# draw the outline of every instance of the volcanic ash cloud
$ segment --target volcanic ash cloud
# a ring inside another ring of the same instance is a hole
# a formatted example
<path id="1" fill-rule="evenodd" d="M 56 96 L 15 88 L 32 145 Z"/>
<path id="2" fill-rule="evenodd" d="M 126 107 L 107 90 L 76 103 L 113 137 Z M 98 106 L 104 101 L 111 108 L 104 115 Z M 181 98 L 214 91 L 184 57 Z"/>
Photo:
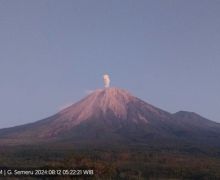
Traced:
<path id="1" fill-rule="evenodd" d="M 106 88 L 108 88 L 110 85 L 110 78 L 108 74 L 106 74 L 103 76 L 104 86 Z"/>

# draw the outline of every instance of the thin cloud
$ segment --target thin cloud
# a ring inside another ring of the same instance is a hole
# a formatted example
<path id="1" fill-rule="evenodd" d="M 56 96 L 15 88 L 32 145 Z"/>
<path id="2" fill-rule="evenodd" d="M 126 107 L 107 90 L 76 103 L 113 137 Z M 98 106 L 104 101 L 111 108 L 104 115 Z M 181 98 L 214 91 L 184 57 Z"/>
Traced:
<path id="1" fill-rule="evenodd" d="M 94 92 L 96 90 L 85 90 L 85 94 L 88 95 Z"/>
<path id="2" fill-rule="evenodd" d="M 58 109 L 60 111 L 67 108 L 72 105 L 73 105 L 73 102 L 68 102 L 70 103 L 66 103 L 60 106 Z"/>

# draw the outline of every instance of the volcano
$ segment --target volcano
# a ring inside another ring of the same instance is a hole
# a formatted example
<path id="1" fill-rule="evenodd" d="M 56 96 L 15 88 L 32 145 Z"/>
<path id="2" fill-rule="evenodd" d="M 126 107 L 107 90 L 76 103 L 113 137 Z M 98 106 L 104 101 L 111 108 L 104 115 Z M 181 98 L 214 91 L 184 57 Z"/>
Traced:
<path id="1" fill-rule="evenodd" d="M 183 111 L 172 114 L 147 103 L 131 94 L 125 90 L 117 88 L 106 88 L 97 90 L 92 93 L 80 101 L 63 110 L 52 116 L 45 119 L 28 124 L 0 130 L 0 144 L 21 144 L 44 143 L 62 143 L 72 145 L 111 145 L 120 145 L 139 146 L 137 145 L 155 146 L 159 145 L 161 146 L 183 144 L 203 144 L 207 145 L 220 146 L 220 124 L 202 117 L 196 113 Z"/>

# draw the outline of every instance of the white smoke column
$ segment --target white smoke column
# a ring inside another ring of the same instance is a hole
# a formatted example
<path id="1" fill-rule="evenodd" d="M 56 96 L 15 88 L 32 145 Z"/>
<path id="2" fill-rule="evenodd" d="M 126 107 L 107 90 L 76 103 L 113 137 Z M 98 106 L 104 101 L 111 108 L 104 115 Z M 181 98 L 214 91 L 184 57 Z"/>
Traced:
<path id="1" fill-rule="evenodd" d="M 108 74 L 106 74 L 103 76 L 104 86 L 106 88 L 108 88 L 110 85 L 110 78 Z"/>

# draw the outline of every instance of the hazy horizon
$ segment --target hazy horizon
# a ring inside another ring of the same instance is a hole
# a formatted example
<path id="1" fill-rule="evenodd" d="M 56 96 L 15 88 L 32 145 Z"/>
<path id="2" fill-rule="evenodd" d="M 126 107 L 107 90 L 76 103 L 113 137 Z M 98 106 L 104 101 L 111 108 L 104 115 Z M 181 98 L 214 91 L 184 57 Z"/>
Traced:
<path id="1" fill-rule="evenodd" d="M 104 87 L 102 78 L 105 73 L 109 74 L 111 78 L 111 86 L 126 89 L 134 95 L 151 104 L 172 113 L 182 110 L 195 112 L 211 120 L 220 122 L 220 99 L 219 95 L 220 89 L 219 79 L 220 75 L 220 25 L 219 21 L 220 15 L 220 1 L 215 0 L 211 1 L 203 0 L 181 1 L 166 0 L 150 1 L 115 0 L 109 1 L 94 0 L 70 1 L 46 0 L 32 1 L 22 0 L 18 1 L 2 0 L 0 4 L 0 39 L 0 111 L 1 117 L 0 128 L 9 127 L 36 121 L 52 115 L 64 107 L 79 100 L 95 89 Z"/>

